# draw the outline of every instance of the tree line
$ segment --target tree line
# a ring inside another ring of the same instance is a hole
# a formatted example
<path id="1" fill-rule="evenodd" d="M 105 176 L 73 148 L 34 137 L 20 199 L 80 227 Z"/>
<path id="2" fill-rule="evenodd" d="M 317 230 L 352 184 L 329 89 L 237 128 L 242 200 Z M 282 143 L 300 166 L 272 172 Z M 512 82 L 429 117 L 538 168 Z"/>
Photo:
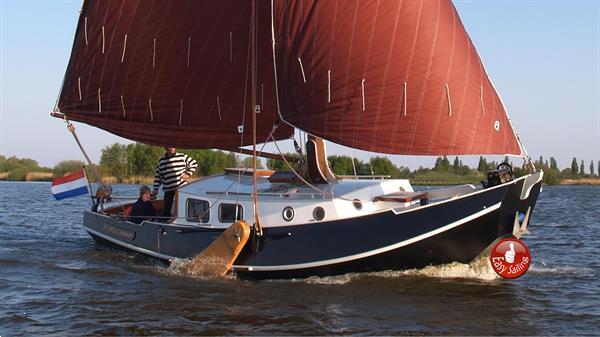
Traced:
<path id="1" fill-rule="evenodd" d="M 333 155 L 327 157 L 331 168 L 336 175 L 384 175 L 393 178 L 403 178 L 425 183 L 476 183 L 483 179 L 486 173 L 495 169 L 500 162 L 489 161 L 481 155 L 476 169 L 464 164 L 460 158 L 454 157 L 452 161 L 446 156 L 438 157 L 432 168 L 420 167 L 414 170 L 401 166 L 394 165 L 388 158 L 380 156 L 373 157 L 366 161 L 342 155 Z M 102 149 L 100 161 L 96 168 L 100 175 L 114 177 L 117 182 L 130 182 L 152 177 L 159 158 L 164 155 L 164 148 L 137 143 L 127 144 L 114 143 Z M 29 172 L 52 172 L 55 178 L 77 170 L 84 166 L 84 161 L 70 160 L 61 161 L 52 168 L 41 167 L 35 160 L 12 157 L 6 158 L 0 154 L 0 172 L 8 172 L 7 176 L 1 179 L 16 180 L 24 180 Z M 235 153 L 216 150 L 177 149 L 196 159 L 198 163 L 197 176 L 206 176 L 221 173 L 227 167 L 252 167 L 252 157 L 239 157 Z M 544 170 L 544 182 L 548 184 L 558 184 L 562 179 L 598 178 L 598 168 L 600 168 L 600 161 L 589 161 L 589 166 L 582 160 L 573 159 L 570 167 L 559 169 L 555 158 L 551 157 L 547 160 L 541 157 L 533 163 L 536 167 Z M 282 171 L 289 171 L 287 164 L 280 160 L 268 159 L 266 163 L 267 168 Z M 528 173 L 528 168 L 512 164 L 515 178 Z M 287 156 L 299 158 L 297 153 L 286 153 Z M 262 163 L 258 160 L 258 167 L 263 168 Z M 502 162 L 510 162 L 508 157 Z M 302 171 L 301 167 L 294 168 Z"/>
<path id="2" fill-rule="evenodd" d="M 2 179 L 18 181 L 22 181 L 26 180 L 27 174 L 31 172 L 52 172 L 52 169 L 40 166 L 35 160 L 26 158 L 18 158 L 14 156 L 8 158 L 0 154 L 0 174 L 4 175 Z"/>

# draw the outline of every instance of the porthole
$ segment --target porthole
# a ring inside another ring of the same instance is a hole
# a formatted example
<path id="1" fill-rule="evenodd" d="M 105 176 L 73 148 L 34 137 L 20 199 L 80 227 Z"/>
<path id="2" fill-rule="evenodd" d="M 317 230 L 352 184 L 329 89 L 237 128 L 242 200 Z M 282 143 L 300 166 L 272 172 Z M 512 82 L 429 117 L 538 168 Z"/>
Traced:
<path id="1" fill-rule="evenodd" d="M 362 208 L 362 202 L 358 199 L 354 199 L 352 202 L 354 207 L 358 210 L 361 210 Z"/>
<path id="2" fill-rule="evenodd" d="M 282 214 L 283 219 L 289 222 L 289 221 L 293 220 L 294 216 L 295 216 L 295 212 L 293 208 L 289 206 L 288 206 L 283 209 Z"/>
<path id="3" fill-rule="evenodd" d="M 320 221 L 324 219 L 325 215 L 325 211 L 322 207 L 318 206 L 319 207 L 315 207 L 313 211 L 313 216 L 315 220 Z"/>

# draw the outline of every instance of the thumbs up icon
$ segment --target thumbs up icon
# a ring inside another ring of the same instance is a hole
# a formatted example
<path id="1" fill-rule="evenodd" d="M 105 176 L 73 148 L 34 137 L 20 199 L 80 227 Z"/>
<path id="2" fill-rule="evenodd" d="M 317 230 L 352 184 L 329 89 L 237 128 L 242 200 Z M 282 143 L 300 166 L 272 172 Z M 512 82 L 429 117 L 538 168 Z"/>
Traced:
<path id="1" fill-rule="evenodd" d="M 510 245 L 510 250 L 506 251 L 505 256 L 505 260 L 509 263 L 514 263 L 515 253 L 514 247 L 514 243 L 511 242 Z"/>

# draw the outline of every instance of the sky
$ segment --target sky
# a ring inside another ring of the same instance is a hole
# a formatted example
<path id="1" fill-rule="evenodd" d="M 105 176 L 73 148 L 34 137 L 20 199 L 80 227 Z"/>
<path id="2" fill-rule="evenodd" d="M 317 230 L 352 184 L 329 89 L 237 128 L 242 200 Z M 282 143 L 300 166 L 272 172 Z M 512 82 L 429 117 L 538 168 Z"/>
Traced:
<path id="1" fill-rule="evenodd" d="M 569 166 L 572 158 L 584 159 L 587 171 L 590 160 L 600 161 L 600 0 L 580 1 L 516 1 L 456 0 L 454 4 L 485 65 L 486 69 L 502 98 L 512 122 L 529 154 L 534 158 L 555 156 L 560 168 Z M 77 21 L 81 1 L 26 1 L 0 0 L 0 155 L 33 158 L 44 166 L 52 166 L 64 159 L 84 159 L 80 151 L 62 121 L 49 116 L 54 106 L 67 65 Z M 98 162 L 102 148 L 116 142 L 125 143 L 129 141 L 88 125 L 76 123 L 78 133 L 93 161 Z M 432 166 L 435 157 L 388 155 L 396 165 L 407 166 L 413 169 L 419 166 Z M 374 155 L 328 143 L 328 154 L 351 155 L 363 161 Z M 462 156 L 461 160 L 471 165 L 476 165 L 477 156 Z M 496 161 L 502 157 L 487 156 Z M 291 146 L 286 146 L 283 150 L 292 151 Z"/>

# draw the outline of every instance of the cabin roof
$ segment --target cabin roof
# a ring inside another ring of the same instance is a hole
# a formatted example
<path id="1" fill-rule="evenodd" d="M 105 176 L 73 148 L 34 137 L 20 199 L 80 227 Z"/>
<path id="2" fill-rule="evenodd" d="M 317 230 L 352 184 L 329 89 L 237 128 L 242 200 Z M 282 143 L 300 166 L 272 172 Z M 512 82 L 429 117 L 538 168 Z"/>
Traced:
<path id="1" fill-rule="evenodd" d="M 347 179 L 339 180 L 331 184 L 318 184 L 314 185 L 319 191 L 309 186 L 290 183 L 272 183 L 265 177 L 258 176 L 257 181 L 257 189 L 261 199 L 279 199 L 284 198 L 298 200 L 330 199 L 334 196 L 352 199 L 357 198 L 361 199 L 370 198 L 380 195 L 399 191 L 401 186 L 404 190 L 413 191 L 408 180 L 401 179 L 387 180 L 365 180 Z M 221 174 L 200 179 L 180 188 L 180 192 L 198 196 L 214 197 L 218 196 L 239 198 L 241 196 L 251 196 L 253 191 L 253 180 L 252 176 L 232 174 Z"/>

